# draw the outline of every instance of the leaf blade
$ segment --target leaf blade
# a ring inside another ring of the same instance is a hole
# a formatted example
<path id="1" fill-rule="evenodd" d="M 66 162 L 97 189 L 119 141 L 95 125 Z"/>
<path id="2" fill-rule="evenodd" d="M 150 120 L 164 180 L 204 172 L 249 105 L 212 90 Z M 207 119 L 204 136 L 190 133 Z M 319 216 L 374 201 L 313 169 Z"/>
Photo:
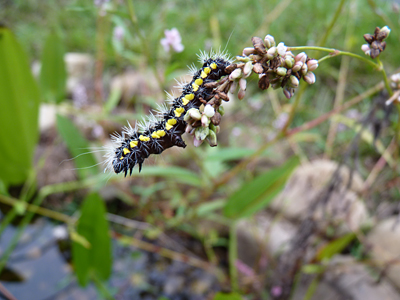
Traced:
<path id="1" fill-rule="evenodd" d="M 268 171 L 253 179 L 252 181 L 244 183 L 241 188 L 229 197 L 223 211 L 226 217 L 237 219 L 238 218 L 246 217 L 253 214 L 264 207 L 280 192 L 294 168 L 298 165 L 299 161 L 297 157 L 296 157 L 289 160 L 281 166 Z"/>
<path id="2" fill-rule="evenodd" d="M 18 184 L 26 180 L 33 163 L 33 156 L 37 141 L 39 132 L 38 125 L 38 120 L 40 97 L 38 87 L 31 73 L 27 57 L 22 48 L 19 44 L 10 30 L 4 27 L 0 27 L 0 129 L 0 143 L 3 147 L 0 147 L 0 178 L 7 184 Z"/>
<path id="3" fill-rule="evenodd" d="M 41 60 L 40 82 L 43 98 L 48 102 L 59 103 L 65 98 L 66 88 L 66 80 L 67 76 L 64 58 L 65 51 L 60 37 L 54 33 L 50 33 L 45 42 Z"/>
<path id="4" fill-rule="evenodd" d="M 74 265 L 79 284 L 83 286 L 86 286 L 89 280 L 90 273 L 93 272 L 104 280 L 110 276 L 112 264 L 111 247 L 111 239 L 109 233 L 108 223 L 105 216 L 106 212 L 104 203 L 98 194 L 94 193 L 87 196 L 84 201 L 81 208 L 81 216 L 80 216 L 77 228 L 77 233 L 84 238 L 90 243 L 90 248 L 84 247 L 82 243 L 73 242 L 72 252 Z"/>

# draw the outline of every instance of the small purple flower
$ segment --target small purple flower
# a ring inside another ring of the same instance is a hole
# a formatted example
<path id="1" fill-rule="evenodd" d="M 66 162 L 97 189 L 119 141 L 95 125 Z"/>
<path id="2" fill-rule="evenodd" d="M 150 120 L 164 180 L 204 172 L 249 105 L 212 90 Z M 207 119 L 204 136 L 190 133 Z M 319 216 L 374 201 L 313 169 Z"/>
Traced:
<path id="1" fill-rule="evenodd" d="M 161 39 L 161 44 L 166 52 L 169 52 L 171 46 L 173 48 L 175 52 L 181 52 L 185 49 L 181 42 L 182 40 L 178 30 L 176 28 L 172 28 L 171 30 L 166 29 L 164 32 L 165 34 L 165 38 Z"/>
<path id="2" fill-rule="evenodd" d="M 111 0 L 94 0 L 94 4 L 99 7 L 100 7 L 106 3 L 110 1 Z"/>
<path id="3" fill-rule="evenodd" d="M 124 28 L 120 26 L 116 26 L 113 31 L 113 35 L 114 39 L 116 39 L 118 41 L 122 41 L 124 37 Z"/>
<path id="4" fill-rule="evenodd" d="M 271 289 L 271 295 L 274 297 L 279 297 L 282 293 L 282 287 L 278 286 L 273 286 Z"/>

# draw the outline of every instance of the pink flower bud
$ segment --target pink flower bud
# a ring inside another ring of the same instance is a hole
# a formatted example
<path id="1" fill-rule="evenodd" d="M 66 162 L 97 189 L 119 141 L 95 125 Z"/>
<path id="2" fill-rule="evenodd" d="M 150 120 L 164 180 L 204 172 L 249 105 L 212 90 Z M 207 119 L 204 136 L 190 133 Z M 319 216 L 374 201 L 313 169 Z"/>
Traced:
<path id="1" fill-rule="evenodd" d="M 238 99 L 241 100 L 245 97 L 245 91 L 241 89 L 239 89 L 238 95 Z"/>
<path id="2" fill-rule="evenodd" d="M 267 57 L 270 61 L 271 60 L 277 55 L 277 48 L 275 47 L 271 47 L 267 52 Z"/>
<path id="3" fill-rule="evenodd" d="M 293 95 L 289 89 L 285 88 L 284 90 L 283 88 L 283 92 L 286 98 L 289 99 L 293 96 Z"/>
<path id="4" fill-rule="evenodd" d="M 192 132 L 193 127 L 189 124 L 187 124 L 185 131 L 186 133 L 190 134 L 191 130 Z"/>
<path id="5" fill-rule="evenodd" d="M 313 70 L 317 69 L 318 65 L 318 60 L 314 59 L 312 59 L 307 62 L 308 70 L 311 71 L 315 71 Z"/>
<path id="6" fill-rule="evenodd" d="M 368 55 L 370 54 L 366 54 L 370 52 L 370 49 L 369 44 L 364 44 L 361 46 L 361 50 L 367 55 Z"/>
<path id="7" fill-rule="evenodd" d="M 241 88 L 242 90 L 246 91 L 247 84 L 247 80 L 243 78 L 242 77 L 239 81 L 240 90 Z"/>
<path id="8" fill-rule="evenodd" d="M 229 80 L 232 81 L 233 81 L 238 78 L 241 77 L 242 73 L 241 69 L 237 68 L 239 69 L 235 69 L 229 76 Z"/>
<path id="9" fill-rule="evenodd" d="M 234 80 L 231 84 L 229 91 L 230 93 L 234 94 L 237 89 L 238 85 L 239 84 L 235 81 Z"/>
<path id="10" fill-rule="evenodd" d="M 287 50 L 287 48 L 284 44 L 283 42 L 282 42 L 278 44 L 277 48 L 277 52 L 280 56 L 284 56 Z"/>
<path id="11" fill-rule="evenodd" d="M 268 49 L 275 46 L 276 44 L 273 36 L 271 35 L 266 35 L 265 39 L 264 37 L 264 42 L 266 46 Z"/>
<path id="12" fill-rule="evenodd" d="M 250 61 L 248 61 L 245 65 L 243 69 L 243 74 L 245 78 L 246 78 L 251 75 L 253 67 L 253 63 Z"/>
<path id="13" fill-rule="evenodd" d="M 199 110 L 194 108 L 190 109 L 189 109 L 188 113 L 190 117 L 196 120 L 200 120 L 201 118 L 201 114 Z"/>
<path id="14" fill-rule="evenodd" d="M 312 84 L 315 83 L 316 79 L 315 74 L 313 72 L 309 71 L 305 76 L 304 74 L 304 82 L 305 80 L 308 84 Z"/>
<path id="15" fill-rule="evenodd" d="M 303 64 L 302 69 L 301 67 L 301 72 L 304 76 L 308 71 L 308 67 L 307 64 Z"/>
<path id="16" fill-rule="evenodd" d="M 304 64 L 306 62 L 307 56 L 305 52 L 300 52 L 302 53 L 297 54 L 295 58 L 296 63 L 297 61 L 301 61 Z"/>
<path id="17" fill-rule="evenodd" d="M 297 72 L 300 71 L 303 65 L 303 62 L 299 61 L 297 61 L 293 67 L 292 70 L 293 72 Z"/>
<path id="18" fill-rule="evenodd" d="M 203 140 L 200 140 L 195 137 L 194 136 L 193 143 L 195 147 L 199 147 L 203 142 Z"/>
<path id="19" fill-rule="evenodd" d="M 205 115 L 202 115 L 201 120 L 202 126 L 204 127 L 208 127 L 210 123 L 210 119 Z"/>
<path id="20" fill-rule="evenodd" d="M 245 56 L 249 56 L 251 54 L 255 54 L 256 52 L 256 50 L 252 47 L 246 47 L 248 48 L 244 48 L 243 51 L 242 55 Z"/>

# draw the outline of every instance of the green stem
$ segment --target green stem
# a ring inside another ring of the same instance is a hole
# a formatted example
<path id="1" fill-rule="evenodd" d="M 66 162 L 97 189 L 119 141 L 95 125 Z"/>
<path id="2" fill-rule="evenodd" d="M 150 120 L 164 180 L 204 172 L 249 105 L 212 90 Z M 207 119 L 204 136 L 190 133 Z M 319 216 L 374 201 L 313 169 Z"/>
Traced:
<path id="1" fill-rule="evenodd" d="M 113 300 L 115 299 L 112 294 L 109 290 L 105 283 L 94 274 L 91 275 L 92 279 L 98 290 L 102 295 L 105 299 L 109 300 Z"/>
<path id="2" fill-rule="evenodd" d="M 238 292 L 239 288 L 238 281 L 238 275 L 236 266 L 237 256 L 237 237 L 236 228 L 237 223 L 235 222 L 230 226 L 229 243 L 229 267 L 231 286 L 233 292 Z"/>
<path id="3" fill-rule="evenodd" d="M 321 46 L 325 45 L 326 41 L 332 30 L 341 13 L 343 6 L 346 0 L 341 0 L 341 1 L 335 12 L 335 14 L 329 24 L 325 31 L 324 35 L 321 39 L 319 46 Z"/>
<path id="4" fill-rule="evenodd" d="M 383 65 L 378 56 L 377 61 L 377 62 L 379 66 L 381 72 L 383 76 L 385 87 L 387 90 L 389 94 L 389 96 L 392 96 L 393 94 L 393 90 L 391 89 L 389 81 L 387 75 L 383 66 Z"/>
<path id="5" fill-rule="evenodd" d="M 374 63 L 374 62 L 360 55 L 353 53 L 345 51 L 338 50 L 333 48 L 320 47 L 316 46 L 300 46 L 298 47 L 288 47 L 288 50 L 300 51 L 303 50 L 316 50 L 330 53 L 330 55 L 324 57 L 318 60 L 319 63 L 326 59 L 331 58 L 337 56 L 344 55 L 356 58 L 363 61 L 368 64 L 377 69 L 381 71 L 382 65 L 378 63 Z"/>
<path id="6" fill-rule="evenodd" d="M 281 131 L 279 135 L 284 136 L 286 133 L 288 128 L 291 124 L 294 118 L 296 111 L 297 108 L 300 102 L 300 100 L 306 88 L 307 84 L 306 84 L 303 82 L 302 82 L 300 87 L 296 94 L 296 96 L 293 105 L 292 105 L 288 119 Z"/>

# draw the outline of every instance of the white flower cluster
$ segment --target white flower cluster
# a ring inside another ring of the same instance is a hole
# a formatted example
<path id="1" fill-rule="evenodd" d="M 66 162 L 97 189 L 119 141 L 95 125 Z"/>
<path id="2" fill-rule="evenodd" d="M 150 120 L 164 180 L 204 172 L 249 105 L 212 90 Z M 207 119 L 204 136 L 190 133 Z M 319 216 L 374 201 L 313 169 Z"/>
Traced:
<path id="1" fill-rule="evenodd" d="M 259 88 L 266 89 L 270 86 L 275 89 L 282 88 L 285 96 L 289 99 L 292 97 L 301 79 L 309 84 L 313 84 L 316 80 L 315 75 L 313 72 L 318 66 L 318 61 L 314 59 L 308 58 L 307 54 L 303 52 L 295 56 L 282 42 L 277 45 L 273 36 L 268 35 L 263 39 L 254 36 L 252 40 L 254 47 L 245 48 L 243 51 L 243 56 L 238 57 L 238 60 L 252 62 L 253 66 L 253 71 L 259 75 Z"/>
<path id="2" fill-rule="evenodd" d="M 201 109 L 192 108 L 188 110 L 183 120 L 188 124 L 186 127 L 186 132 L 194 136 L 194 146 L 197 147 L 201 145 L 206 139 L 211 146 L 217 146 L 217 137 L 216 135 L 220 130 L 219 126 L 215 126 L 211 121 L 211 118 L 223 115 L 222 107 L 220 105 L 218 112 L 216 112 L 214 107 L 211 104 L 203 105 L 199 108 Z M 199 121 L 202 125 L 200 127 Z"/>

